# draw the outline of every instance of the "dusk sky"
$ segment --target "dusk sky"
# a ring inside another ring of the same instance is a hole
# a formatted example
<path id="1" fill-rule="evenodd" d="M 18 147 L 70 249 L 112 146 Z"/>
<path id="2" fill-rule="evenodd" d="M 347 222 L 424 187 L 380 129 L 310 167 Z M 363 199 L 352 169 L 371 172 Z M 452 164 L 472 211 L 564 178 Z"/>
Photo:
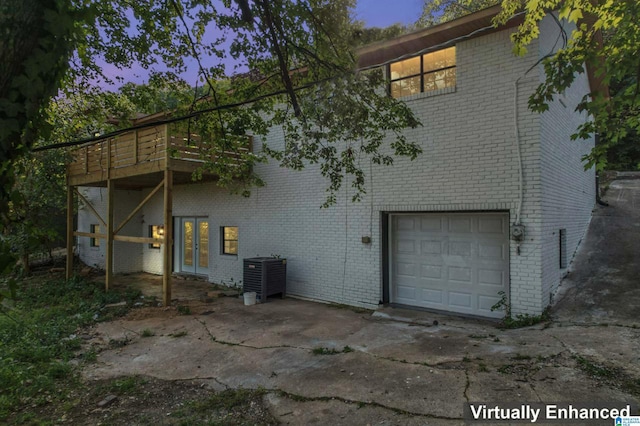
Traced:
<path id="1" fill-rule="evenodd" d="M 397 23 L 410 24 L 415 22 L 420 16 L 424 0 L 358 0 L 356 8 L 356 19 L 365 21 L 367 26 L 378 27 L 385 27 Z"/>
<path id="2" fill-rule="evenodd" d="M 358 0 L 355 12 L 355 19 L 364 21 L 368 27 L 385 27 L 395 23 L 410 24 L 414 23 L 420 16 L 424 0 Z M 117 76 L 124 78 L 125 82 L 144 83 L 148 80 L 148 73 L 142 68 L 135 66 L 133 68 L 125 70 L 120 70 L 113 66 L 107 64 L 103 64 L 104 73 L 113 78 Z M 197 69 L 194 62 L 193 73 L 189 72 L 182 76 L 191 84 L 195 84 L 197 72 Z M 114 90 L 113 86 L 107 90 Z M 117 83 L 116 88 L 122 85 Z"/>

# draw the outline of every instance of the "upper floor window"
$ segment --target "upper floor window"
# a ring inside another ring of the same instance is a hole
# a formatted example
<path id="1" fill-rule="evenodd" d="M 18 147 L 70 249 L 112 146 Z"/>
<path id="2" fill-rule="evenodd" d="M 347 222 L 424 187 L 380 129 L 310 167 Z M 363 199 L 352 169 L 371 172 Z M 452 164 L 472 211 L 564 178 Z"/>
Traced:
<path id="1" fill-rule="evenodd" d="M 395 98 L 452 87 L 456 85 L 456 49 L 455 46 L 443 49 L 390 64 L 389 70 L 390 80 L 390 94 Z"/>

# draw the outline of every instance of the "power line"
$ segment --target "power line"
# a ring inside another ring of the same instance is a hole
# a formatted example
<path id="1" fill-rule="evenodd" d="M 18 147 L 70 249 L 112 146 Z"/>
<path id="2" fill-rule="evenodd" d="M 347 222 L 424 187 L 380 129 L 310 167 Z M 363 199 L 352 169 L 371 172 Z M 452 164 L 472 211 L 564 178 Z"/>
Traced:
<path id="1" fill-rule="evenodd" d="M 157 120 L 141 124 L 118 130 L 95 137 L 92 137 L 33 148 L 32 151 L 35 152 L 87 144 L 133 131 L 176 122 L 197 117 L 207 113 L 236 108 L 275 96 L 285 95 L 289 93 L 285 88 L 274 92 L 269 93 L 239 102 L 221 105 L 197 111 L 184 115 L 161 120 Z M 364 71 L 384 66 L 394 62 L 442 48 L 474 36 L 478 34 L 496 28 L 492 25 L 477 29 L 468 34 L 434 45 L 428 47 L 417 52 L 408 53 L 386 61 L 358 69 L 357 71 Z M 343 74 L 339 74 L 299 86 L 293 88 L 294 91 L 300 91 L 337 78 Z M 526 12 L 520 12 L 511 17 L 508 21 L 522 15 Z"/>

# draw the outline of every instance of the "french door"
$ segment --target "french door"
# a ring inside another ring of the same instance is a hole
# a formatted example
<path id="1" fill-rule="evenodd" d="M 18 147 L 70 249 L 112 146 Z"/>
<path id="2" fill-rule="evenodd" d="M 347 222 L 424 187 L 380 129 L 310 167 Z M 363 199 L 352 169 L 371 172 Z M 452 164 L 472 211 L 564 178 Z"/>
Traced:
<path id="1" fill-rule="evenodd" d="M 188 273 L 207 275 L 209 270 L 209 227 L 208 218 L 202 218 L 184 217 L 179 219 L 180 225 L 180 242 L 181 240 L 180 257 L 181 271 Z"/>

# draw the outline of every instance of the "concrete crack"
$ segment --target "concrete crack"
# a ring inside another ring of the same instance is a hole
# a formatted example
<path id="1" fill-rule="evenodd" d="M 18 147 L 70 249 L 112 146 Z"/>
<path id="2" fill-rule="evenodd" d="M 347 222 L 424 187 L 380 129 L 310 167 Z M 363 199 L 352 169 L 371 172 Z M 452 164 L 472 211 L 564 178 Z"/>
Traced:
<path id="1" fill-rule="evenodd" d="M 222 345 L 243 347 L 258 350 L 283 348 L 303 350 L 312 352 L 313 348 L 309 348 L 291 345 L 285 345 L 259 346 L 250 345 L 242 343 L 221 340 L 215 337 L 204 322 L 197 318 L 193 319 L 198 322 L 203 326 L 207 333 L 210 337 L 212 342 L 217 343 Z"/>
<path id="2" fill-rule="evenodd" d="M 467 393 L 470 386 L 470 380 L 469 376 L 468 371 L 467 369 L 464 370 L 466 381 L 464 390 L 463 394 L 468 404 L 470 401 Z"/>
<path id="3" fill-rule="evenodd" d="M 543 402 L 542 398 L 540 396 L 537 392 L 533 383 L 529 383 L 529 386 L 538 399 L 540 401 L 538 402 Z"/>
<path id="4" fill-rule="evenodd" d="M 391 411 L 397 414 L 434 419 L 449 420 L 462 420 L 462 417 L 456 417 L 444 416 L 433 414 L 414 412 L 372 401 L 361 401 L 348 399 L 336 396 L 307 397 L 278 389 L 274 391 L 280 396 L 288 398 L 294 401 L 303 402 L 318 401 L 322 402 L 337 401 L 347 404 L 354 404 L 360 407 L 366 406 L 380 408 Z"/>
<path id="5" fill-rule="evenodd" d="M 226 388 L 224 389 L 226 390 L 231 389 L 231 387 L 218 379 L 219 378 L 211 376 L 209 377 L 205 377 L 197 376 L 195 377 L 184 378 L 168 379 L 168 380 L 172 382 L 188 381 L 207 380 L 213 380 L 217 383 Z"/>
<path id="6" fill-rule="evenodd" d="M 205 322 L 195 317 L 194 320 L 200 323 L 210 337 L 211 341 L 222 345 L 235 346 L 258 350 L 271 349 L 276 349 L 280 348 L 302 350 L 311 352 L 315 348 L 304 347 L 284 344 L 280 345 L 260 346 L 250 345 L 243 343 L 233 342 L 221 340 L 215 337 L 207 326 Z M 435 363 L 431 364 L 426 362 L 411 361 L 378 355 L 368 352 L 357 350 L 355 352 L 372 357 L 376 359 L 405 364 L 413 365 L 417 365 L 440 370 L 455 370 L 458 363 L 463 361 L 446 361 L 439 363 Z M 453 366 L 447 367 L 450 363 Z M 340 353 L 335 354 L 339 355 Z"/>

